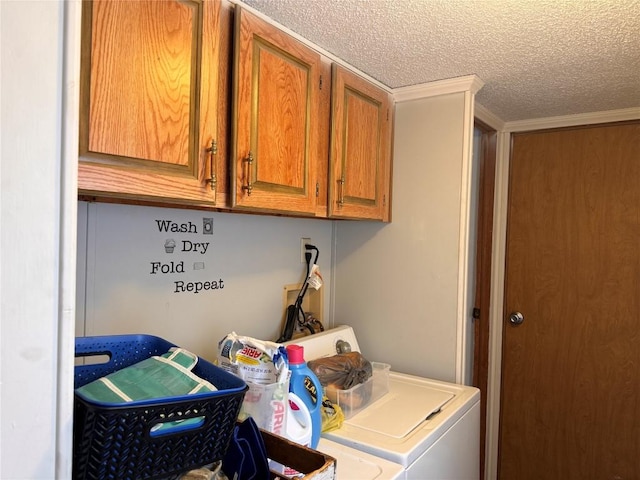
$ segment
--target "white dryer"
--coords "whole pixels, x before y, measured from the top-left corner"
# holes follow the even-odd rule
[[[322,452],[336,459],[336,480],[399,480],[405,478],[404,469],[399,465],[390,461],[346,446],[332,441],[325,438],[321,438],[318,445],[317,450]]]
[[[391,371],[389,375],[389,392],[352,417],[346,420],[340,429],[323,434],[324,438],[332,442],[388,461],[400,466],[402,471],[400,477],[389,476],[385,478],[401,478],[420,480],[475,480],[479,479],[480,393],[476,388],[399,373]],[[340,326],[320,333],[290,341],[304,347],[305,361],[333,355],[347,342],[353,351],[360,351],[353,328],[346,326]],[[359,480],[367,477],[342,473],[338,459],[337,470],[338,480]],[[377,358],[367,358],[373,362]]]

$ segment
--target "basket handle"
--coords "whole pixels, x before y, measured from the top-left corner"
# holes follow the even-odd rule
[[[174,344],[155,336],[138,334],[128,334],[124,335],[104,336],[75,337],[75,358],[84,360],[85,365],[99,365],[101,375],[112,372],[116,367],[121,368],[145,359],[154,354],[161,354],[167,352]],[[140,345],[145,347],[144,351],[139,349]]]
[[[151,438],[163,437],[167,435],[195,431],[201,429],[205,422],[205,418],[204,414],[199,416],[193,417],[186,419],[159,421],[153,421],[148,433]]]

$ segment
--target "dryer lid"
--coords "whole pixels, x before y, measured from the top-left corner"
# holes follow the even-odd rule
[[[404,478],[404,469],[401,465],[356,449],[331,441],[325,438],[321,438],[318,445],[317,450],[336,458],[336,472],[338,478],[353,479],[355,478],[363,480],[397,479]]]
[[[454,394],[449,391],[440,390],[431,386],[398,378],[391,378],[389,392],[377,401],[363,409],[362,411],[345,421],[345,424],[351,425],[361,429],[396,438],[403,438],[430,417],[440,411],[441,407],[453,398]]]

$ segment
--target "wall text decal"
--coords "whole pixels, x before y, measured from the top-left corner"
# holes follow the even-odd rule
[[[191,221],[185,222],[177,222],[171,219],[155,219],[155,226],[163,238],[162,251],[165,256],[183,255],[179,258],[164,259],[151,261],[149,275],[186,276],[205,269],[207,265],[203,258],[209,251],[209,258],[213,252],[208,248],[212,245],[211,241],[198,241],[192,236],[199,235],[199,229],[197,224]],[[195,294],[223,289],[225,285],[223,278],[218,278],[202,280],[199,278],[186,280],[173,280],[172,293],[191,293]],[[202,218],[202,235],[213,235],[213,218]],[[199,257],[191,263],[195,254]],[[202,276],[202,272],[194,274],[198,277]],[[184,239],[183,236],[190,236]]]

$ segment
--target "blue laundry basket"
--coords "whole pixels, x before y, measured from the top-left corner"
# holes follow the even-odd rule
[[[216,386],[218,391],[115,404],[110,404],[88,400],[78,393],[74,394],[73,479],[110,480],[136,480],[165,478],[221,460],[226,453],[247,387],[245,381],[200,358],[192,372]],[[107,363],[76,365],[75,370],[75,388],[153,356],[163,354],[176,345],[158,337],[140,334],[130,335],[78,337],[75,344],[75,357],[107,356]],[[162,434],[157,434],[155,429],[159,424],[174,425],[174,420],[198,419],[174,427],[161,429]]]

